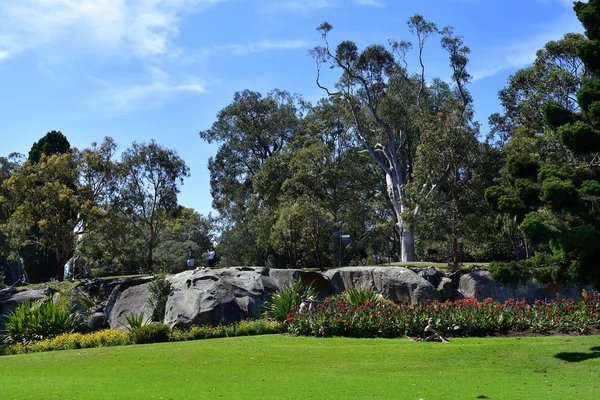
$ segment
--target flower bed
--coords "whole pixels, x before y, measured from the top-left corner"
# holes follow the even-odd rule
[[[533,304],[528,304],[523,300],[517,301],[510,299],[502,303],[491,300],[479,301],[473,298],[451,302],[431,302],[419,304],[384,302],[378,306],[368,301],[357,307],[350,305],[340,296],[327,299],[314,305],[311,310],[301,313],[295,310],[289,314],[286,322],[289,332],[301,335],[325,337],[336,336],[359,337],[383,337],[422,336],[425,321],[432,317],[437,327],[446,334],[452,336],[483,336],[523,332],[541,334],[546,334],[551,332],[584,334],[596,329],[600,326],[599,310],[600,306],[600,295],[583,292],[581,300],[569,299],[555,299],[548,302],[537,301]]]

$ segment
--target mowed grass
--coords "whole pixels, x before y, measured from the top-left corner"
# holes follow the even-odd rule
[[[600,336],[571,337],[484,338],[454,339],[449,344],[412,342],[407,339],[383,339],[315,338],[268,335],[170,343],[75,350],[0,357],[0,399],[330,399],[528,399],[600,399]]]

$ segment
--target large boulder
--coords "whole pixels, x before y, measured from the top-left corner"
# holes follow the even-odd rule
[[[171,292],[167,301],[164,322],[171,327],[181,327],[186,328],[192,325],[230,323],[249,318],[258,318],[262,312],[263,304],[270,299],[271,295],[283,287],[289,285],[298,280],[312,285],[321,296],[326,296],[334,292],[327,279],[317,272],[294,270],[280,270],[261,267],[233,267],[213,270],[184,271],[169,278],[172,286]]]
[[[151,277],[138,277],[126,278],[116,285],[113,290],[107,301],[104,312],[106,323],[112,328],[120,330],[127,330],[127,317],[133,315],[138,315],[142,313],[149,319],[152,313],[147,301],[149,294],[149,285],[153,278]]]
[[[345,267],[328,271],[323,274],[331,281],[337,294],[345,290],[355,288],[370,288],[382,294],[391,300],[398,302],[406,300],[413,304],[427,301],[428,300],[439,300],[440,298],[437,288],[414,272],[404,267],[361,267]]]
[[[9,287],[0,291],[0,327],[2,326],[2,322],[8,314],[15,310],[18,305],[24,302],[33,302],[44,299],[52,294],[52,290],[45,286],[39,286],[27,289],[18,289],[13,287]]]
[[[510,298],[517,300],[525,299],[528,303],[532,303],[536,300],[547,300],[553,298],[578,298],[584,288],[578,286],[558,284],[543,285],[532,280],[528,281],[525,285],[519,286],[504,285],[493,279],[489,271],[476,271],[461,276],[459,283],[458,292],[466,298],[474,297],[480,300],[491,298],[497,301],[502,302]],[[590,286],[585,289],[591,290]]]

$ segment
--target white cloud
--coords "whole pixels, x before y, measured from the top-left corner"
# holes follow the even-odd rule
[[[0,53],[5,58],[13,57],[20,53],[46,46],[54,46],[60,51],[66,51],[72,46],[85,46],[87,51],[109,51],[136,57],[163,55],[176,50],[173,40],[178,36],[178,23],[183,15],[225,0],[17,0],[0,1],[0,13],[3,17],[3,23],[0,27]]]
[[[381,7],[385,5],[380,1],[378,0],[356,0],[356,3],[360,5],[366,6],[377,7]]]
[[[542,49],[547,42],[554,40],[560,40],[568,32],[582,32],[582,27],[578,20],[573,16],[569,15],[569,17],[545,26],[540,26],[538,30],[539,33],[531,37],[522,39],[518,42],[509,44],[499,47],[489,48],[477,54],[476,49],[471,53],[472,57],[473,73],[472,71],[473,80],[478,80],[493,76],[504,70],[523,68],[533,63],[535,59],[537,50]]]
[[[300,40],[293,40],[291,41],[262,41],[245,44],[233,44],[221,46],[216,46],[215,49],[218,50],[228,51],[238,55],[250,53],[255,53],[273,50],[289,50],[301,48],[308,48],[310,44],[308,41]]]
[[[162,69],[155,67],[150,67],[146,69],[148,76],[143,83],[117,84],[113,82],[103,81],[98,81],[104,88],[92,102],[91,106],[95,108],[100,107],[109,114],[125,114],[137,108],[153,107],[162,105],[180,94],[204,94],[208,93],[205,83],[197,78],[187,76],[174,78]]]
[[[264,1],[262,5],[264,9],[270,12],[281,12],[308,13],[317,10],[321,10],[327,8],[332,8],[346,6],[348,2],[345,0],[262,0]],[[354,3],[363,6],[379,7],[383,6],[383,0],[353,0]]]

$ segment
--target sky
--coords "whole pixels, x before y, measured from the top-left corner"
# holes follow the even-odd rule
[[[488,116],[501,110],[497,94],[506,84],[509,76],[532,63],[536,51],[549,41],[561,39],[565,33],[583,31],[568,0],[131,0],[0,0],[0,153],[3,157],[15,152],[27,155],[32,145],[51,130],[62,131],[73,147],[84,149],[110,135],[124,152],[133,142],[146,143],[153,139],[162,146],[176,151],[190,168],[191,176],[185,179],[179,198],[180,204],[205,215],[212,214],[208,162],[218,149],[218,144],[207,144],[198,133],[211,127],[219,111],[231,103],[235,93],[247,89],[265,94],[276,88],[301,95],[314,104],[326,94],[315,85],[316,66],[308,51],[323,42],[315,28],[325,21],[334,26],[328,38],[333,46],[344,40],[354,41],[360,49],[372,44],[387,44],[389,37],[415,42],[405,22],[416,13],[441,27],[451,25],[471,51],[468,70],[474,78],[469,86],[474,100],[475,115],[485,133]],[[450,73],[447,55],[440,48],[439,36],[427,41],[424,56],[427,81],[437,77],[449,81]],[[414,52],[408,69],[417,71],[417,62]],[[335,80],[332,70],[324,79]]]

